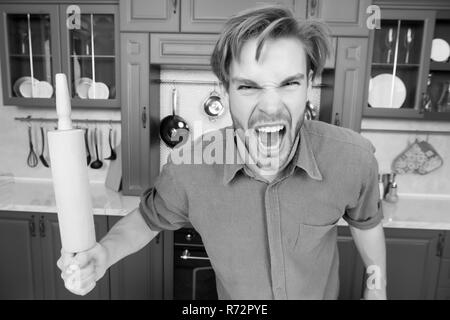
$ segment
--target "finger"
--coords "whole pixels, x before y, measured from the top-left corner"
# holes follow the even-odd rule
[[[61,269],[68,267],[70,265],[71,259],[75,256],[73,255],[75,254],[64,251],[64,249],[61,249],[61,256],[57,262],[57,266]]]
[[[71,263],[69,264],[74,264],[78,266],[81,269],[85,267],[90,263],[92,259],[92,254],[88,251],[84,251],[86,252],[81,252],[76,254],[72,259],[71,257]]]
[[[92,262],[83,268],[80,268],[76,265],[72,265],[65,269],[62,273],[61,277],[65,280],[72,276],[75,276],[83,280],[96,275],[95,268],[95,264]]]
[[[95,286],[96,285],[95,278],[93,275],[88,278],[81,280],[76,277],[76,275],[71,275],[65,282],[65,287],[71,292],[78,295],[84,295],[91,291]]]

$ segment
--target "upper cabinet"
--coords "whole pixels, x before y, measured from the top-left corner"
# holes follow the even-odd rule
[[[176,0],[152,0],[151,2],[147,0],[120,0],[120,30],[123,31],[150,32],[179,32],[179,21],[180,1]]]
[[[0,55],[1,59],[3,98],[6,105],[51,107],[55,105],[55,89],[54,78],[56,73],[63,72],[67,74],[73,107],[119,107],[120,97],[116,85],[119,78],[118,41],[119,34],[118,21],[118,8],[114,5],[88,5],[6,4],[0,6],[0,22],[2,26],[0,34],[0,41],[5,44]]]
[[[216,0],[183,0],[181,3],[181,32],[188,32],[211,33],[220,33],[225,23],[229,17],[243,10],[264,4],[270,4],[277,3],[285,5],[294,11],[297,17],[302,18],[306,18],[306,0],[268,0],[264,1],[252,0],[230,0],[226,1]]]
[[[450,65],[448,61],[450,53],[450,11],[444,10],[386,9],[382,8],[382,16],[380,28],[372,31],[370,36],[369,57],[370,65],[367,73],[368,77],[367,90],[367,104],[364,108],[363,115],[369,117],[422,119],[427,120],[450,120],[450,106],[449,87]]]
[[[367,9],[371,4],[373,0],[308,0],[307,5],[307,19],[317,19],[325,21],[330,27],[333,35],[346,36],[369,36],[369,30],[367,26],[367,20],[368,16]]]
[[[220,33],[225,23],[229,17],[243,10],[267,4],[280,3],[293,10],[296,17],[303,19],[308,18],[322,20],[328,23],[334,36],[368,36],[369,31],[366,25],[367,14],[366,10],[373,0],[341,0],[337,1],[327,0],[266,0],[262,1],[254,0],[156,0],[151,2],[143,0],[122,0],[120,4],[121,19],[120,26],[121,31],[154,32],[212,33]]]

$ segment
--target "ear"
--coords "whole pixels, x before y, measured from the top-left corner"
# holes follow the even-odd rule
[[[308,76],[308,86],[312,86],[313,76],[313,70],[310,70]]]

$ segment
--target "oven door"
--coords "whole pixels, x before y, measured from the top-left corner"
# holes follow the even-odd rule
[[[174,300],[218,300],[216,286],[215,275],[203,246],[175,246],[174,251]]]

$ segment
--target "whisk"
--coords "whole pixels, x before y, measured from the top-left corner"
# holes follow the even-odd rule
[[[36,153],[35,153],[32,141],[32,129],[30,125],[28,128],[29,146],[29,152],[27,160],[27,163],[29,167],[36,167],[38,163],[38,159]]]

